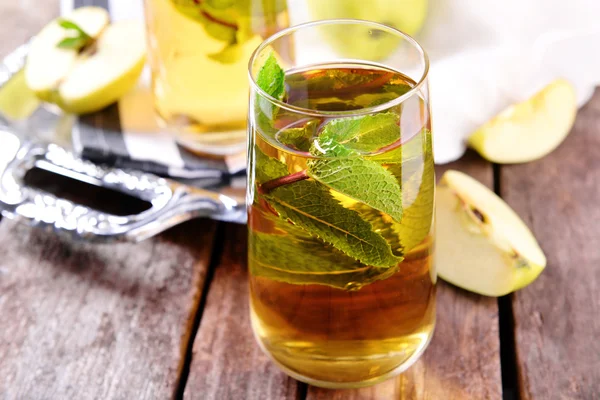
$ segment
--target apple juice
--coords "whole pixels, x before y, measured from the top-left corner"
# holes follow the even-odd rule
[[[146,19],[155,110],[162,125],[174,130],[180,142],[193,150],[206,153],[225,154],[245,149],[247,109],[247,63],[254,49],[262,42],[263,38],[288,25],[285,0],[236,0],[232,1],[146,0]]]
[[[329,64],[307,69],[286,71],[284,79],[285,92],[281,99],[292,107],[275,109],[257,95],[250,112],[251,129],[249,148],[249,256],[251,315],[254,332],[261,347],[287,374],[309,383],[329,387],[355,387],[369,385],[399,373],[412,364],[426,347],[433,333],[435,318],[435,274],[433,258],[434,169],[428,107],[422,96],[413,96],[390,108],[366,114],[359,112],[397,99],[415,86],[415,82],[396,71],[365,64]],[[295,107],[319,112],[297,112]]]

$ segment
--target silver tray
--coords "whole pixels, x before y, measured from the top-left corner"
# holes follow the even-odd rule
[[[33,226],[39,227],[73,238],[91,241],[141,241],[187,220],[198,217],[209,217],[217,220],[246,223],[246,214],[243,184],[233,185],[227,180],[219,180],[205,184],[209,189],[187,185],[177,181],[138,171],[105,167],[80,158],[65,148],[33,135],[21,126],[13,124],[0,115],[0,146],[4,146],[2,137],[12,136],[18,140],[20,146],[4,169],[0,165],[0,212],[2,216]],[[151,208],[138,214],[122,216],[106,213],[56,196],[43,190],[28,186],[23,178],[33,167],[72,179],[104,188],[118,191],[151,203]],[[6,57],[0,65],[0,88],[24,67],[28,47],[26,43]]]

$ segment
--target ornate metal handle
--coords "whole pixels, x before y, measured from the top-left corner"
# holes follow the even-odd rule
[[[24,222],[30,225],[43,227],[74,238],[97,241],[141,241],[184,221],[201,216],[228,221],[245,222],[245,206],[243,198],[234,198],[218,193],[190,187],[177,182],[145,173],[102,167],[80,159],[57,145],[32,142],[23,145],[0,177],[0,211],[4,217]],[[119,216],[101,212],[57,197],[44,191],[27,186],[24,182],[25,173],[35,167],[94,185],[119,191],[137,197],[150,203],[152,208],[135,215]]]

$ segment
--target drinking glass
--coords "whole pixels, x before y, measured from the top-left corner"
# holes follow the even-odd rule
[[[145,8],[155,110],[162,126],[173,132],[180,143],[191,150],[204,154],[225,155],[244,151],[246,139],[247,96],[248,90],[246,71],[248,61],[254,49],[267,37],[288,25],[286,0],[145,0]]]
[[[427,76],[429,63],[426,53],[413,38],[395,29],[375,22],[352,20],[325,20],[294,26],[273,35],[256,49],[249,63],[250,91],[248,157],[248,259],[252,329],[261,348],[285,373],[306,383],[329,388],[365,387],[401,373],[417,360],[430,342],[435,325],[434,208],[435,182]],[[371,46],[353,46],[357,40],[371,42]]]

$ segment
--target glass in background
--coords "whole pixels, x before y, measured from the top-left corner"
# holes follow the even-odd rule
[[[195,152],[220,156],[237,153],[245,150],[247,109],[248,103],[247,63],[254,50],[266,37],[289,25],[285,0],[206,0],[202,1],[184,0],[145,0],[145,8],[155,110],[161,124],[174,133],[179,143]]]

